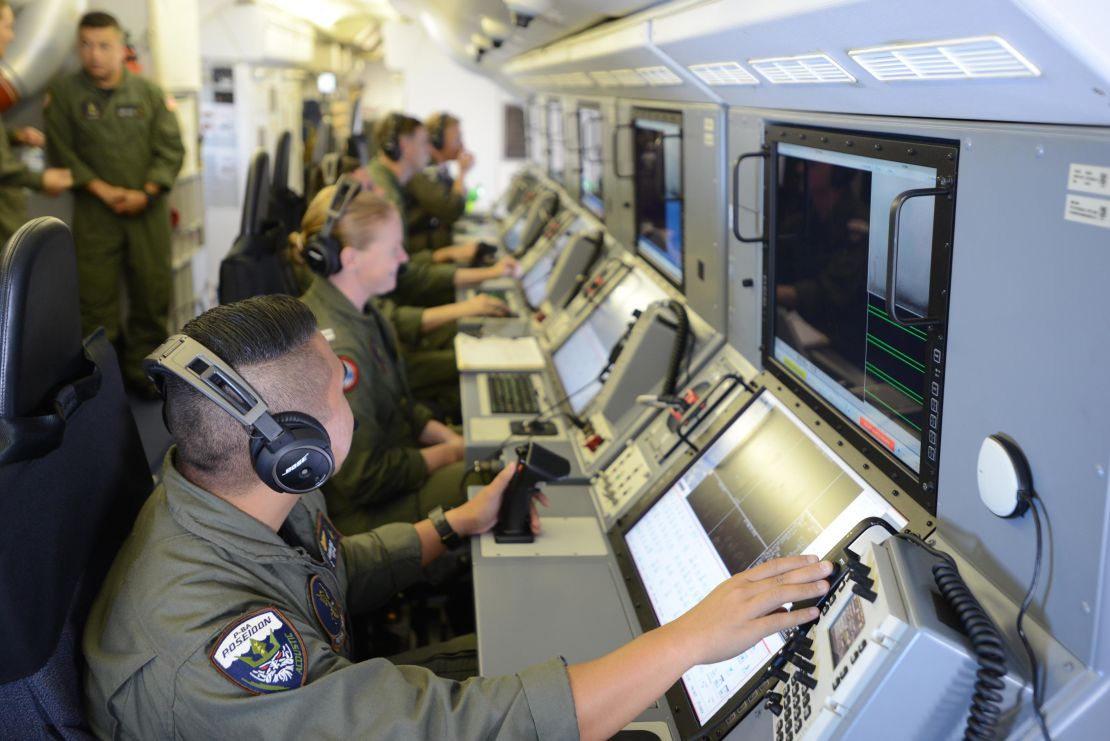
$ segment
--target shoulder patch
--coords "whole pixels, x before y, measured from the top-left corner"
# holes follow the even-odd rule
[[[344,369],[343,390],[345,393],[354,389],[358,384],[360,377],[359,368],[351,357],[343,355],[338,355]]]
[[[326,341],[330,343],[334,342],[336,338],[336,334],[333,328],[325,328],[320,330]]]
[[[229,625],[215,643],[209,657],[214,667],[230,681],[255,695],[293,689],[304,685],[308,671],[307,659],[302,638],[293,625],[276,607],[268,606],[238,618]]]
[[[333,649],[339,652],[346,641],[345,616],[342,608],[338,600],[319,575],[314,575],[309,578],[307,587],[309,599],[314,613],[320,625],[328,636]]]
[[[339,554],[338,549],[342,536],[324,512],[320,511],[317,515],[316,532],[316,540],[322,560],[334,570],[338,563]]]

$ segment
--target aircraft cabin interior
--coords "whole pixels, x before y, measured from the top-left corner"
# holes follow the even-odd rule
[[[0,738],[610,738],[632,740],[1106,739],[1110,708],[1110,4],[1093,0],[314,0],[0,0],[0,526],[7,532],[0,557]]]

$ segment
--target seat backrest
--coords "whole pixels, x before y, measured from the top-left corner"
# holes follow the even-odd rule
[[[152,487],[151,475],[125,394],[115,352],[101,330],[81,341],[76,264],[73,239],[66,226],[54,218],[41,218],[24,225],[0,251],[0,523],[7,546],[0,549],[0,634],[11,637],[0,645],[0,738],[71,737],[82,733],[80,636],[88,610],[111,562]]]
[[[289,185],[290,161],[292,154],[292,133],[286,130],[279,138],[275,153],[272,184],[269,208],[269,214],[272,220],[280,222],[287,234],[299,229],[306,205],[304,197],[291,189]]]
[[[272,181],[274,190],[289,187],[290,159],[292,155],[292,133],[287,130],[280,135],[275,151]]]
[[[258,149],[254,153],[249,167],[242,211],[240,235],[251,235],[260,233],[268,216],[268,207],[270,198],[271,184],[269,170],[269,155],[264,149]]]

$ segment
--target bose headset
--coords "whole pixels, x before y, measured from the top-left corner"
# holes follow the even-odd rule
[[[308,240],[304,252],[304,259],[309,268],[319,275],[326,277],[333,275],[341,270],[340,254],[342,246],[334,235],[334,231],[348,206],[360,192],[361,185],[354,179],[343,176],[336,185],[334,194],[328,208],[327,216],[324,226]]]
[[[255,472],[266,485],[277,491],[301,495],[323,485],[335,471],[335,464],[328,433],[321,423],[309,415],[293,411],[271,414],[261,396],[228,364],[199,342],[181,333],[171,337],[143,360],[144,370],[165,397],[165,378],[178,378],[225,411],[250,433],[250,456]]]

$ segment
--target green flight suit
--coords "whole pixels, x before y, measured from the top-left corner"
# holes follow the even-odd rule
[[[6,243],[15,232],[28,220],[26,188],[42,190],[43,174],[31,172],[12,152],[11,145],[17,142],[6,131],[2,118],[0,118],[0,246]]]
[[[84,72],[63,76],[51,86],[45,111],[46,131],[53,164],[72,170],[75,196],[73,226],[76,247],[83,333],[104,326],[109,340],[122,346],[121,368],[127,380],[143,385],[147,384],[140,361],[166,337],[172,287],[170,210],[165,195],[172,187],[183,162],[184,151],[176,115],[170,110],[167,98],[157,86],[125,69],[119,86],[112,90],[98,89]],[[118,215],[85,188],[95,178],[132,190],[141,190],[147,182],[156,183],[163,190],[138,216]],[[121,334],[121,307],[119,289],[121,275],[127,288],[129,316],[126,328]]]
[[[453,183],[445,168],[432,165],[413,177],[404,187],[409,205],[405,215],[407,237],[406,248],[413,255],[425,251],[432,251],[454,243],[454,225],[466,210],[466,196],[453,191]]]
[[[420,578],[421,545],[412,524],[391,524],[366,533],[340,538],[328,520],[324,499],[318,491],[301,496],[278,533],[222,499],[189,482],[174,468],[172,448],[164,465],[165,479],[148,500],[107,576],[86,625],[83,646],[88,665],[85,686],[89,723],[98,738],[129,739],[303,738],[308,739],[577,739],[576,711],[564,662],[557,657],[512,676],[451,681],[420,667],[395,665],[383,657],[352,664],[349,657],[348,616],[377,606]]]
[[[433,264],[430,251],[411,255],[410,261],[398,275],[396,289],[387,297],[392,303],[386,307],[380,306],[401,339],[411,386],[416,397],[429,403],[445,418],[461,422],[461,403],[459,399],[459,382],[454,345],[457,324],[452,322],[426,335],[420,331],[421,311],[415,307],[440,305],[455,302],[454,274],[457,269],[454,265]],[[369,174],[375,185],[382,189],[386,198],[396,207],[404,220],[410,204],[400,183],[378,154],[368,165]]]
[[[454,276],[458,267],[454,265],[432,263],[432,253],[426,252],[413,255],[410,250],[410,262],[398,277],[397,287],[390,296],[399,304],[409,306],[434,306],[453,302],[455,298]],[[367,168],[372,181],[383,193],[384,197],[396,207],[402,219],[403,227],[409,206],[403,187],[394,174],[384,163],[379,155],[372,159]],[[407,250],[407,233],[405,241]]]
[[[372,301],[361,312],[329,281],[316,277],[301,300],[313,311],[319,326],[345,367],[344,391],[358,424],[345,465],[322,487],[335,523],[343,533],[359,533],[386,522],[414,522],[424,518],[434,506],[455,507],[466,500],[461,481],[465,470],[461,461],[429,473],[420,450],[419,436],[434,414],[429,408],[415,401],[409,387],[395,334]]]

